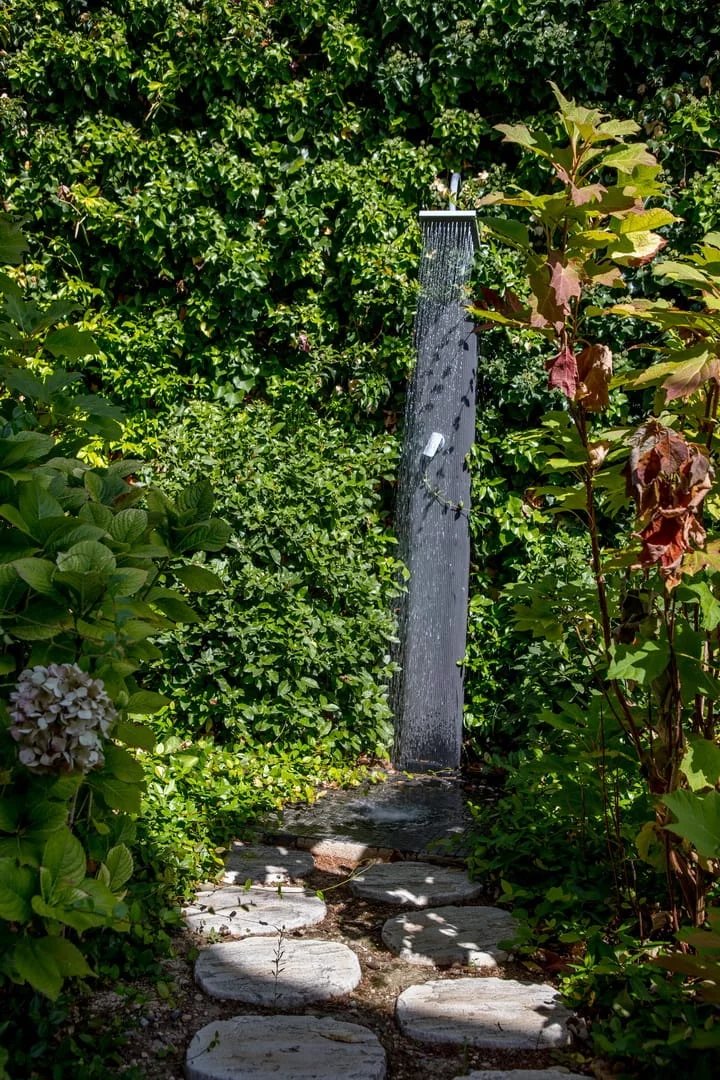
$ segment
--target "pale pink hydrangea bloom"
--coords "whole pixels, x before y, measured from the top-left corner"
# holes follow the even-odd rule
[[[103,741],[109,734],[117,718],[117,712],[101,680],[92,678],[75,664],[51,664],[47,666],[40,665],[25,670],[20,674],[16,688],[10,695],[11,736],[19,745],[19,760],[32,771],[37,773],[88,772],[104,763]]]

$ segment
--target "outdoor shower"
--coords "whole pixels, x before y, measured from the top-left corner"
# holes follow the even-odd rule
[[[419,301],[415,326],[417,363],[409,384],[405,416],[405,432],[399,479],[397,518],[400,555],[410,573],[400,615],[400,670],[393,692],[396,726],[394,762],[398,767],[417,772],[459,768],[462,742],[463,680],[461,661],[465,651],[468,606],[470,477],[466,459],[474,441],[477,344],[473,323],[467,314],[464,288],[469,279],[478,240],[475,212],[454,209],[460,174],[452,174],[450,211],[421,211],[420,216],[423,238]]]

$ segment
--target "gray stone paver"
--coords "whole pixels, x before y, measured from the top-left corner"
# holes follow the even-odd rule
[[[441,904],[448,904],[475,899],[483,893],[483,886],[475,882],[471,882],[466,872],[453,868],[412,861],[378,863],[361,872],[350,881],[350,888],[354,895],[363,899],[391,904],[421,908]]]
[[[197,895],[196,902],[184,908],[185,922],[191,929],[206,933],[213,931],[227,936],[240,937],[277,934],[282,927],[287,931],[317,924],[325,918],[327,911],[325,903],[312,893],[297,887],[270,888],[257,886],[248,889],[225,885],[216,889],[201,890]]]
[[[327,1018],[279,1015],[270,1017],[244,1016],[209,1023],[195,1035],[187,1051],[186,1064],[186,1080],[264,1080],[281,1077],[287,1080],[384,1080],[386,1073],[385,1053],[377,1037],[368,1028]]]
[[[506,953],[497,942],[514,937],[518,924],[509,913],[499,908],[479,906],[460,907],[446,906],[401,914],[387,921],[382,928],[382,940],[386,946],[403,960],[412,964],[427,966],[473,965],[479,967],[494,967],[506,958]]]
[[[435,980],[408,988],[399,996],[396,1006],[396,1017],[401,1030],[405,1035],[422,1042],[460,1044],[491,1049],[513,1049],[532,1050],[566,1046],[569,1041],[567,1022],[571,1014],[562,1004],[556,990],[550,985],[528,985],[493,977],[449,980]]]
[[[235,843],[226,858],[223,879],[226,883],[243,885],[248,881],[257,884],[270,886],[302,881],[310,875],[315,869],[313,857],[310,853],[289,849],[281,845],[276,846]]]
[[[278,936],[229,941],[211,945],[200,952],[195,966],[195,978],[200,988],[213,998],[241,1001],[247,1004],[277,1008],[293,1008],[338,997],[351,992],[361,980],[361,971],[357,955],[345,944],[319,939],[295,939]]]

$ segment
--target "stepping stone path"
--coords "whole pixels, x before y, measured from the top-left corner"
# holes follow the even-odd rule
[[[292,1008],[341,996],[352,991],[361,980],[361,968],[356,954],[344,944],[330,941],[286,938],[282,935],[275,938],[254,938],[211,945],[201,951],[196,964],[195,975],[198,984],[209,996],[220,999],[236,1000],[255,1005]]]
[[[399,915],[387,921],[382,928],[382,940],[386,946],[403,960],[416,965],[445,967],[457,964],[488,968],[497,967],[498,962],[506,959],[507,954],[498,945],[499,941],[513,938],[518,925],[508,912],[497,908],[477,906],[467,907],[447,906]]]
[[[377,863],[354,877],[350,883],[351,892],[359,898],[383,903],[420,908],[438,904],[451,904],[458,901],[471,900],[480,896],[484,890],[481,884],[471,882],[465,871],[421,862],[404,861],[392,863]]]
[[[253,847],[236,844],[228,856],[224,885],[200,889],[194,903],[185,909],[185,921],[192,930],[225,938],[200,950],[195,971],[197,985],[212,998],[271,1010],[275,1015],[241,1015],[207,1024],[192,1039],[186,1055],[186,1080],[257,1080],[284,1075],[289,1080],[383,1080],[388,1075],[384,1047],[370,1028],[320,1015],[287,1015],[288,1011],[317,1006],[353,993],[363,976],[356,952],[341,942],[292,934],[324,921],[326,903],[310,890],[287,883],[305,880],[314,869],[312,854],[276,847]],[[507,957],[498,942],[513,938],[517,923],[506,911],[473,903],[483,890],[461,870],[419,862],[378,863],[350,877],[349,889],[360,900],[411,909],[385,921],[381,934],[384,945],[407,963],[442,968],[458,965],[492,968]],[[510,979],[455,977],[451,975],[407,987],[396,999],[395,1023],[402,1035],[419,1043],[529,1052],[568,1047],[570,1014],[551,985],[527,985]],[[577,1080],[579,1075],[558,1069],[487,1069],[456,1078],[463,1080]],[[449,1056],[441,1075],[448,1076]],[[241,888],[249,880],[260,883]]]
[[[511,980],[489,977],[436,980],[407,989],[398,997],[396,1013],[401,1030],[412,1038],[425,1042],[457,1044],[486,1048],[530,1050],[566,1046],[569,1042],[567,1022],[571,1014],[560,1002],[558,993],[550,985],[527,985]]]
[[[386,1073],[385,1053],[377,1037],[364,1027],[327,1018],[286,1016],[264,1017],[250,1016],[215,1022],[205,1026],[194,1037],[187,1051],[186,1080],[264,1080],[280,1076],[288,1080],[384,1080]]]
[[[277,935],[281,929],[287,931],[317,924],[327,916],[326,904],[312,893],[301,888],[291,887],[272,888],[256,886],[247,889],[229,886],[204,890],[198,892],[196,903],[184,909],[185,920],[190,928],[206,933],[211,931],[233,937],[244,937],[252,935]]]

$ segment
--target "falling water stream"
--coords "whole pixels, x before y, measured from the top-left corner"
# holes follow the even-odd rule
[[[465,289],[472,267],[476,238],[473,215],[448,213],[428,216],[423,220],[423,252],[420,273],[420,296],[415,328],[417,364],[409,386],[405,418],[405,436],[400,472],[397,518],[401,557],[410,572],[400,618],[400,672],[393,693],[396,721],[395,765],[414,772],[459,767],[462,740],[463,674],[460,663],[465,651],[468,600],[470,475],[465,459],[474,441],[477,346],[472,321],[467,317]],[[443,436],[445,442],[432,458],[422,454],[434,432]]]

